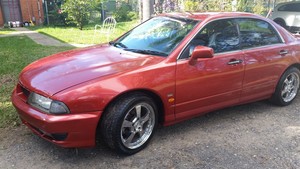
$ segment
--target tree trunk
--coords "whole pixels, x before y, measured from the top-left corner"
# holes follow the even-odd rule
[[[142,16],[143,11],[142,8],[143,10],[142,6],[143,4],[143,0],[138,0],[139,16],[139,21],[142,22],[143,20],[143,14]]]
[[[142,6],[143,10],[143,21],[148,20],[151,16],[153,14],[154,8],[153,10],[154,0],[144,0],[141,2],[143,2]]]

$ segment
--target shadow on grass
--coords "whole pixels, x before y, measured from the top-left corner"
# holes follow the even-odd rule
[[[66,44],[70,44],[69,43],[58,38],[49,34],[44,32],[39,32],[38,30],[38,33],[42,34],[54,39]],[[70,45],[72,46],[71,43]]]

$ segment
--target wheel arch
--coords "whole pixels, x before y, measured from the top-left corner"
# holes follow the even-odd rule
[[[286,72],[287,72],[292,69],[298,70],[299,73],[298,74],[299,76],[300,70],[300,63],[295,63],[291,65],[286,68],[282,73],[279,78],[275,88],[274,92],[269,100],[274,104],[280,106],[285,106],[290,104],[294,99],[293,97],[292,100],[286,101],[286,102],[281,98],[279,98],[279,95],[282,95],[278,93],[280,92],[279,91],[281,87],[278,85],[280,85],[284,82],[282,82],[282,78],[285,76]],[[298,84],[298,90],[299,88],[299,82]],[[297,95],[298,91],[296,94]],[[280,96],[281,97],[283,96]]]
[[[300,72],[300,63],[295,63],[289,66],[281,72],[281,73],[277,81],[276,85],[277,85],[280,79],[287,70],[293,67],[297,68]],[[275,93],[275,90],[274,91]]]
[[[104,113],[108,107],[116,101],[123,97],[125,97],[131,94],[136,93],[140,93],[144,94],[152,99],[156,105],[158,110],[158,120],[159,124],[162,124],[164,121],[164,114],[165,116],[164,106],[163,102],[160,96],[156,93],[150,90],[146,89],[134,89],[136,90],[131,90],[121,93],[112,99],[106,106],[104,110]]]
[[[300,63],[297,63],[290,65],[285,71],[290,68],[292,67],[296,67],[300,72]]]
[[[156,93],[150,90],[144,89],[134,89],[136,90],[131,90],[121,93],[120,94],[115,96],[114,98],[109,101],[103,110],[103,113],[105,113],[109,106],[110,106],[116,102],[118,100],[129,95],[136,93],[140,93],[144,94],[152,99],[156,105],[158,110],[158,124],[162,125],[165,119],[164,116],[165,115],[164,106],[163,102],[160,96]],[[103,118],[103,114],[102,114],[99,120],[98,125],[96,132],[96,134],[98,133],[99,135],[99,127],[102,122]]]
[[[282,18],[278,18],[280,17],[276,18],[273,20],[273,21],[280,25],[281,24],[277,23],[280,22],[281,22],[285,25],[281,25],[282,26],[286,27],[286,23],[284,19]]]

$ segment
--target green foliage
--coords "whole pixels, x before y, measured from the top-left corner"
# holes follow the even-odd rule
[[[138,18],[138,13],[136,12],[130,11],[127,15],[128,18],[130,18],[130,21],[137,20]]]
[[[253,11],[255,14],[264,15],[267,13],[267,8],[264,7],[264,3],[261,1],[257,1],[254,6],[253,9]]]
[[[199,1],[188,0],[184,1],[184,7],[185,11],[201,11],[201,7],[202,3]]]
[[[216,0],[205,0],[207,1],[201,0],[202,1],[196,0],[185,0],[184,3],[184,7],[185,11],[202,11],[200,12],[207,11],[231,11],[231,0],[222,0],[224,1]]]
[[[123,1],[119,8],[118,7],[116,11],[115,11],[113,15],[117,22],[131,21],[137,18],[137,14],[134,12],[132,10],[131,6],[124,2]]]
[[[50,23],[50,24],[58,26],[67,26],[68,24],[68,19],[67,21],[68,16],[67,18],[68,14],[66,13],[58,13],[58,10],[51,10],[53,11],[49,11],[49,19],[51,20]]]
[[[81,30],[83,29],[84,25],[87,25],[90,17],[90,11],[92,10],[94,3],[95,5],[95,0],[66,0],[66,2],[62,5],[62,9],[63,13],[67,13],[67,18],[72,22],[76,24],[79,28]]]
[[[243,12],[249,11],[248,8],[248,0],[239,0],[238,3],[237,10]]]
[[[11,93],[18,81],[18,76],[21,71],[25,66],[34,61],[38,59],[58,52],[68,50],[73,48],[69,47],[52,47],[39,45],[34,42],[26,36],[16,36],[14,37],[1,37],[0,44],[0,56],[1,60],[0,65],[0,127],[4,127],[16,125],[20,122],[16,112],[11,102]]]
[[[205,1],[207,9],[210,11],[231,11],[232,9],[232,5],[231,7],[232,1],[233,0],[221,0],[223,1],[217,0],[211,0],[209,1]]]

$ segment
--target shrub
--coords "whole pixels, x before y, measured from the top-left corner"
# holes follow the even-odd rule
[[[115,12],[113,14],[116,20],[116,21],[121,22],[126,21],[130,21],[134,19],[135,18],[137,18],[137,14],[136,13],[131,11],[132,10],[131,6],[124,2],[123,1],[119,8],[117,8]]]
[[[70,21],[75,23],[79,28],[81,30],[82,30],[84,25],[87,25],[89,20],[90,14],[90,12],[93,6],[93,0],[67,0],[62,6],[63,13],[67,13],[67,17]]]

